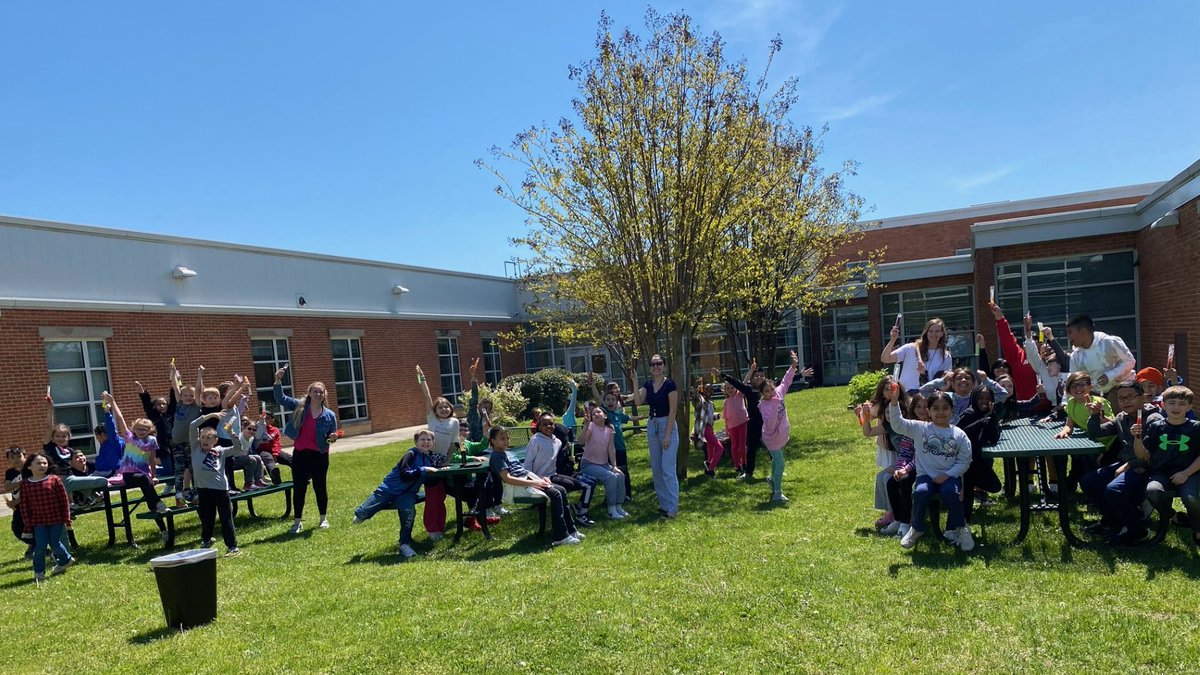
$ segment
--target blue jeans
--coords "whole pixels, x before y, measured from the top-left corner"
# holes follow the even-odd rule
[[[62,541],[65,529],[65,524],[55,524],[53,525],[42,525],[34,527],[34,539],[33,566],[35,575],[41,576],[45,574],[45,552],[47,545],[51,547],[52,554],[57,564],[64,565],[72,559],[70,554]]]
[[[417,496],[416,492],[405,492],[398,495],[377,488],[366,500],[355,509],[355,517],[364,521],[369,519],[381,510],[389,506],[394,506],[397,510],[400,522],[399,544],[413,544],[412,531],[415,520],[415,501]]]
[[[623,476],[613,471],[609,466],[583,461],[581,465],[581,473],[595,479],[605,487],[606,504],[610,507],[619,506],[623,503],[625,496],[625,480]]]
[[[926,528],[926,513],[934,494],[940,495],[943,509],[947,512],[947,530],[957,529],[965,524],[965,518],[961,499],[962,479],[958,477],[949,477],[940,485],[934,482],[933,477],[928,475],[919,475],[915,480],[913,491],[912,527],[920,532],[924,532]]]
[[[679,502],[679,487],[677,473],[678,432],[677,425],[672,424],[668,431],[667,418],[650,418],[647,425],[647,439],[654,486],[660,509],[672,515],[677,514]],[[669,442],[666,448],[662,448],[662,439],[668,437],[669,430]]]
[[[771,474],[773,491],[772,495],[773,497],[782,495],[782,479],[785,465],[783,448],[778,450],[769,450],[771,461]]]
[[[1140,507],[1146,496],[1147,486],[1150,481],[1150,474],[1146,471],[1139,471],[1131,469],[1109,481],[1104,489],[1104,498],[1102,502],[1102,515],[1116,527],[1127,526],[1134,529],[1142,526],[1142,512]]]
[[[1097,507],[1102,517],[1102,521],[1108,524],[1113,524],[1117,519],[1108,503],[1106,496],[1108,486],[1118,479],[1116,472],[1122,463],[1113,463],[1082,475],[1079,481],[1079,486],[1089,503]]]
[[[1190,522],[1193,532],[1200,532],[1200,472],[1192,475],[1181,485],[1174,485],[1167,474],[1153,474],[1147,486],[1146,497],[1156,509],[1165,510],[1171,506],[1170,501],[1165,493],[1166,490],[1174,490],[1182,502]]]

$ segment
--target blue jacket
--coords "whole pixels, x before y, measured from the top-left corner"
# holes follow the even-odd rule
[[[95,460],[95,470],[104,473],[116,471],[119,467],[124,453],[125,441],[118,435],[113,415],[106,411],[104,424],[107,438],[99,449]]]
[[[324,408],[320,416],[315,420],[316,426],[315,432],[318,449],[321,453],[327,453],[329,449],[328,436],[337,431],[337,418],[331,409]],[[288,411],[292,411],[303,402],[284,394],[281,384],[275,382],[274,391],[275,401]],[[294,423],[294,415],[287,415],[284,433],[287,437],[295,440],[298,435],[298,429]],[[310,413],[306,408],[301,419],[301,425]]]
[[[400,460],[384,479],[377,490],[392,495],[401,495],[407,493],[416,493],[423,482],[422,480],[426,468],[433,466],[432,458],[429,454],[421,453],[416,448],[412,448],[404,454]]]

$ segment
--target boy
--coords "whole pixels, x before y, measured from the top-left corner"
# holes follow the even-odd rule
[[[121,460],[124,454],[124,440],[116,431],[115,421],[110,411],[106,412],[104,424],[96,426],[93,431],[94,435],[96,458],[93,470],[93,475],[107,477],[115,476]]]
[[[11,447],[6,450],[6,458],[8,462],[4,479],[4,492],[9,493],[11,498],[6,499],[6,504],[12,512],[11,527],[13,535],[21,542],[27,544],[25,555],[26,560],[32,559],[34,547],[31,540],[26,540],[23,535],[24,531],[24,522],[17,504],[22,476],[21,472],[26,460],[26,453],[21,447]]]
[[[1080,487],[1090,503],[1097,507],[1101,515],[1101,520],[1088,528],[1089,533],[1110,537],[1120,531],[1118,515],[1110,505],[1110,499],[1115,500],[1122,491],[1126,464],[1135,459],[1134,442],[1131,430],[1134,425],[1139,423],[1139,413],[1146,422],[1160,417],[1160,412],[1155,406],[1143,403],[1144,392],[1141,385],[1133,382],[1126,382],[1118,385],[1116,392],[1120,412],[1112,420],[1105,416],[1103,404],[1096,402],[1087,405],[1091,414],[1087,422],[1087,436],[1094,441],[1107,436],[1115,439],[1109,451],[1101,459],[1101,467],[1080,477]],[[1131,506],[1139,507],[1140,502]]]
[[[225,455],[233,449],[217,445],[217,432],[209,423],[226,424],[232,415],[215,412],[196,418],[189,426],[189,444],[192,449],[191,461],[194,480],[198,495],[198,514],[201,521],[202,548],[211,548],[214,529],[214,520],[219,517],[222,533],[228,556],[239,556],[229,494],[229,487],[224,468]]]
[[[406,452],[371,495],[356,508],[352,524],[356,525],[364,522],[389,505],[394,506],[399,514],[401,526],[397,551],[406,559],[414,556],[416,552],[412,547],[412,530],[415,519],[415,501],[426,474],[438,472],[430,457],[434,442],[434,433],[422,428],[414,437],[415,446]]]
[[[157,439],[161,439],[158,455],[160,471],[163,475],[175,475],[173,454],[170,446],[177,405],[177,400],[174,386],[169,388],[169,399],[162,397],[151,397],[139,380],[135,382],[139,390],[139,396],[145,415],[155,426],[155,435]],[[169,376],[174,380],[174,365],[169,369]]]
[[[254,451],[264,463],[264,469],[270,476],[273,483],[277,485],[282,482],[282,476],[276,463],[291,466],[291,454],[282,451],[280,430],[272,424],[270,413],[263,407],[255,429],[255,444]]]
[[[174,479],[175,503],[176,508],[183,508],[185,500],[185,491],[189,491],[192,482],[191,449],[189,442],[189,429],[192,422],[201,415],[201,410],[196,401],[196,393],[202,385],[203,366],[198,369],[196,387],[183,386],[177,370],[173,362],[171,366],[171,382],[172,392],[178,399],[170,438],[173,463],[175,468]]]
[[[81,450],[76,449],[72,457],[69,470],[62,474],[62,481],[67,492],[74,504],[84,507],[95,505],[100,498],[98,491],[107,489],[108,481],[106,477],[96,475],[91,472],[87,458]]]
[[[1137,424],[1131,428],[1136,459],[1123,466],[1125,477],[1123,489],[1118,492],[1112,506],[1119,515],[1122,529],[1109,541],[1114,544],[1134,544],[1146,536],[1146,528],[1136,505],[1141,503],[1143,496],[1168,517],[1171,505],[1165,491],[1174,487],[1183,502],[1196,540],[1200,544],[1200,493],[1200,422],[1186,418],[1195,397],[1189,388],[1174,385],[1163,392],[1163,407],[1167,416],[1147,419],[1145,426]]]
[[[1133,355],[1120,337],[1096,331],[1091,316],[1081,315],[1072,319],[1067,326],[1068,338],[1074,350],[1070,356],[1070,369],[1072,373],[1083,371],[1089,374],[1098,392],[1103,395],[1110,391],[1119,383],[1133,378],[1135,362]]]

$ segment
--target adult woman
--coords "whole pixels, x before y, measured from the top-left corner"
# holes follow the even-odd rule
[[[295,517],[290,533],[297,534],[303,530],[302,519],[308,485],[311,480],[320,516],[319,528],[326,530],[329,526],[327,515],[327,476],[329,465],[329,445],[338,439],[336,414],[325,405],[327,399],[325,385],[320,382],[314,382],[308,386],[304,400],[300,401],[284,394],[281,381],[287,369],[281,368],[275,372],[274,391],[274,400],[286,410],[294,412],[286,418],[284,434],[293,440],[292,465]]]
[[[940,318],[933,318],[928,321],[920,337],[915,341],[896,348],[896,343],[900,335],[900,330],[897,325],[892,328],[889,341],[883,350],[880,359],[884,364],[901,362],[902,366],[898,380],[910,395],[920,388],[922,381],[938,377],[940,373],[952,370],[953,360],[946,346],[946,325]]]
[[[676,462],[678,447],[678,432],[675,421],[678,404],[678,390],[676,384],[665,375],[665,362],[659,353],[650,358],[651,376],[634,394],[634,405],[647,404],[650,410],[650,416],[647,427],[647,440],[654,487],[659,504],[659,513],[665,517],[674,518],[678,514],[679,488],[676,470]]]

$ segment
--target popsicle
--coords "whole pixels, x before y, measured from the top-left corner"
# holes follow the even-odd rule
[[[991,285],[989,288],[989,293],[990,301],[993,305],[995,302],[995,286]]]
[[[1168,347],[1167,358],[1167,368],[1174,368],[1175,348],[1175,344],[1171,343]]]
[[[894,326],[896,328],[900,328],[901,324],[902,317],[902,313],[901,313],[897,315],[896,320]]]
[[[1044,335],[1043,333],[1044,327],[1042,322],[1037,322],[1037,341],[1041,344],[1044,340]]]

